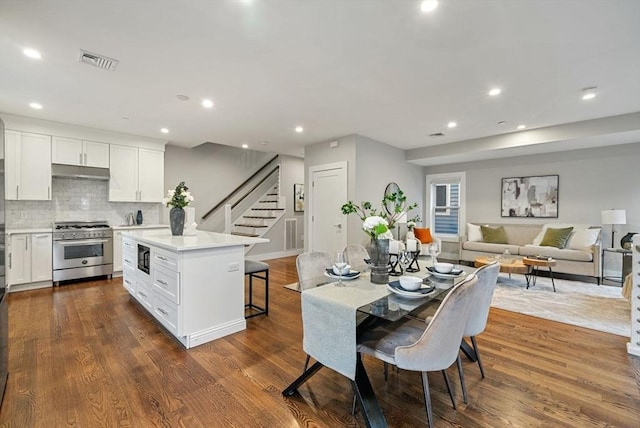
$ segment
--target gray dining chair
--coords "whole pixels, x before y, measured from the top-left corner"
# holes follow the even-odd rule
[[[296,259],[296,266],[298,278],[299,289],[302,291],[303,284],[307,281],[324,276],[326,269],[332,266],[334,262],[332,256],[328,253],[320,251],[312,251],[299,254]],[[310,359],[309,354],[306,357],[303,371],[306,371],[308,367]]]
[[[481,267],[475,271],[475,275],[479,278],[476,287],[478,288],[477,297],[470,309],[464,333],[464,337],[470,337],[482,378],[485,377],[478,347],[476,341],[476,336],[483,332],[486,327],[492,299],[498,278],[500,266],[498,262],[496,261],[492,263]],[[462,371],[459,375],[463,376]]]
[[[427,374],[430,371],[442,371],[454,409],[456,407],[446,370],[456,361],[460,364],[459,348],[466,326],[469,309],[476,295],[477,276],[471,274],[454,288],[445,298],[429,323],[411,320],[378,327],[365,332],[359,339],[357,349],[359,353],[370,355],[387,363],[395,365],[401,369],[421,372],[428,423],[433,428],[433,418]],[[465,387],[463,382],[463,392]]]
[[[369,260],[369,255],[365,247],[361,245],[357,244],[358,245],[349,245],[344,248],[344,253],[348,264],[355,270],[363,272],[368,269],[368,263],[364,260]]]
[[[322,277],[325,273],[327,268],[330,268],[334,262],[333,258],[329,253],[321,251],[312,251],[310,252],[305,252],[298,255],[296,259],[296,266],[299,283],[314,278]]]

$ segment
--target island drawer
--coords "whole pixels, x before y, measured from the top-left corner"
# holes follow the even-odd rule
[[[131,295],[135,296],[136,294],[135,276],[135,271],[123,265],[123,284],[124,288],[128,290]]]
[[[152,291],[144,283],[137,281],[136,284],[136,290],[135,297],[150,313],[153,309],[153,303],[154,297]]]
[[[154,290],[158,293],[172,302],[176,304],[180,304],[179,291],[179,274],[173,271],[156,267],[152,269],[153,284]]]
[[[178,256],[175,254],[169,252],[154,248],[152,248],[152,268],[158,266],[177,272],[178,270]]]
[[[129,268],[135,272],[136,268],[137,268],[136,261],[136,257],[134,252],[125,251],[122,255],[123,269]]]
[[[179,336],[178,321],[178,306],[168,301],[158,294],[154,292],[153,307],[153,313],[156,319],[161,322],[163,326],[176,336]]]

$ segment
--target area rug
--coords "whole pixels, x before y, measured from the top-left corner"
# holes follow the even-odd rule
[[[536,286],[526,289],[526,283],[523,275],[513,274],[511,279],[507,274],[500,274],[499,280],[495,290],[492,302],[492,306],[502,309],[550,320],[622,336],[630,337],[630,303],[621,296],[622,287],[599,285],[572,280],[555,279],[556,291],[554,294],[550,279],[545,277],[538,278]],[[298,282],[283,286],[293,291],[299,292]]]
[[[492,301],[492,306],[499,308],[532,316],[628,337],[630,336],[630,303],[622,297],[622,287],[599,285],[572,280],[555,279],[556,291],[554,294],[550,279],[545,277],[538,278],[535,286],[526,290],[526,283],[523,275],[513,275],[510,279],[507,274],[501,274]]]

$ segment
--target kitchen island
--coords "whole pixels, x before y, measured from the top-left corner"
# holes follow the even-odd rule
[[[134,298],[158,321],[188,349],[245,329],[244,306],[244,245],[269,242],[265,239],[201,231],[189,236],[172,236],[169,230],[137,230],[123,232],[122,239],[123,265],[123,285]]]

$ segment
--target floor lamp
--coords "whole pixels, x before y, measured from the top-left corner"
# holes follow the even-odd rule
[[[626,224],[626,210],[621,210],[612,209],[610,210],[603,210],[601,213],[601,223],[604,225],[610,224],[612,229],[611,248],[614,248],[615,225],[620,224]]]

